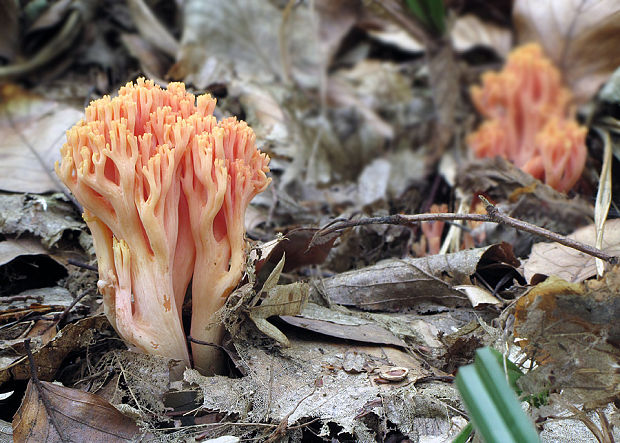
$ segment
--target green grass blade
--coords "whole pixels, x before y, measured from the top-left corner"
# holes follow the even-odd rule
[[[482,348],[476,352],[476,359],[474,364],[460,368],[456,378],[456,383],[474,426],[486,443],[534,443],[539,442],[537,432],[529,418],[522,410],[516,395],[507,382],[502,366],[498,363],[497,356],[490,348]]]

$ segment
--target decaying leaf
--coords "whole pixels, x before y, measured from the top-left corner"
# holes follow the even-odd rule
[[[253,256],[256,256],[256,271],[258,272],[266,262],[275,265],[281,261],[282,257],[286,256],[286,261],[282,270],[285,272],[289,272],[302,266],[317,264],[321,264],[325,260],[335,241],[340,235],[340,233],[334,233],[320,238],[316,242],[314,238],[319,229],[317,228],[298,228],[290,231],[284,235],[266,243],[262,244],[258,250],[252,252]]]
[[[596,267],[594,257],[556,243],[538,243],[533,246],[530,257],[524,264],[524,275],[529,282],[535,274],[554,275],[571,282],[580,282],[596,275]],[[603,236],[602,250],[608,254],[620,256],[620,220],[614,219],[605,222]],[[594,224],[579,229],[568,237],[591,246],[595,244],[596,236]],[[611,266],[607,264],[607,269]]]
[[[543,2],[535,0],[522,0],[514,2],[513,17],[519,43],[535,41],[539,42],[561,71],[565,80],[574,94],[577,101],[583,103],[591,98],[600,87],[620,64],[620,47],[617,43],[617,37],[620,33],[620,3],[615,0],[550,0]]]
[[[75,323],[68,324],[50,341],[46,345],[39,349],[32,351],[38,366],[38,375],[41,380],[52,380],[58,369],[66,357],[70,353],[89,345],[97,331],[102,331],[106,329],[111,330],[111,327],[104,315],[85,318]],[[26,380],[30,378],[30,371],[27,357],[23,356],[8,366],[0,369],[0,385],[11,380]]]
[[[0,87],[0,132],[4,135],[0,140],[0,189],[6,191],[40,193],[61,190],[60,184],[51,173],[54,161],[59,158],[59,150],[65,136],[65,131],[83,116],[82,112],[57,102],[49,100],[23,90],[15,84],[5,84]]]
[[[283,346],[289,346],[289,342],[285,335],[277,328],[266,320],[270,317],[281,315],[296,315],[300,313],[308,298],[308,284],[303,282],[296,282],[291,284],[278,286],[277,284],[285,262],[285,255],[271,273],[265,282],[259,294],[267,294],[260,300],[260,304],[248,307],[248,316],[260,331],[275,340]]]
[[[250,282],[233,292],[229,297],[225,305],[218,314],[228,332],[235,338],[246,319],[250,320],[261,332],[275,340],[283,346],[288,346],[288,341],[285,335],[274,326],[266,320],[270,317],[281,315],[297,315],[306,303],[308,298],[308,284],[304,282],[297,282],[287,285],[277,285],[285,262],[285,256],[283,255],[276,266],[266,278],[263,283],[255,282],[254,269],[248,269],[250,277]]]
[[[282,316],[282,320],[289,324],[303,329],[334,337],[361,342],[390,345],[403,347],[407,346],[405,342],[389,330],[378,323],[372,320],[334,309],[325,308],[313,303],[308,303],[302,311],[296,317],[288,316]]]
[[[614,268],[601,280],[582,283],[570,283],[554,276],[536,286],[516,303],[514,333],[518,341],[530,358],[538,363],[538,367],[518,380],[528,394],[536,395],[546,390],[562,392],[564,401],[587,405],[587,409],[602,406],[620,396],[620,376],[617,371],[617,365],[620,358],[620,326],[616,320],[620,314],[620,273],[618,268]]]
[[[496,245],[485,248],[472,249],[450,254],[445,254],[416,258],[392,259],[382,261],[372,266],[339,274],[321,281],[318,287],[332,302],[365,310],[379,310],[396,311],[431,303],[452,307],[469,305],[469,301],[466,295],[452,286],[471,283],[470,278],[476,271],[479,264],[489,259],[518,266],[518,262],[506,245]]]
[[[114,442],[123,442],[146,437],[132,420],[121,413],[108,402],[93,394],[43,381],[40,382],[42,393],[48,400],[50,409],[47,408],[33,382],[29,381],[24,400],[13,419],[13,438],[17,441],[35,441],[42,442],[65,441]],[[59,429],[54,426],[58,425]]]
[[[456,391],[444,383],[423,387],[414,387],[413,383],[430,374],[416,357],[391,347],[363,346],[354,346],[324,341],[318,341],[293,331],[289,336],[291,346],[272,353],[247,342],[236,342],[235,346],[247,369],[248,376],[235,380],[224,377],[203,377],[193,370],[186,370],[185,379],[188,383],[197,384],[204,393],[202,409],[238,414],[240,421],[265,420],[277,423],[283,420],[289,426],[317,417],[325,424],[320,431],[320,435],[329,435],[329,422],[342,427],[341,432],[353,434],[358,441],[371,441],[372,436],[380,432],[380,417],[408,419],[411,425],[425,422],[434,429],[429,434],[440,435],[448,430],[441,424],[446,422],[446,408],[432,406],[446,402],[455,406]],[[408,377],[400,383],[376,384],[374,379],[379,373],[395,366],[408,369]],[[380,400],[386,396],[403,407],[399,413],[392,409],[386,410]],[[363,362],[359,367],[362,372],[350,371],[352,354],[361,355]],[[408,404],[406,400],[414,397],[416,401]]]

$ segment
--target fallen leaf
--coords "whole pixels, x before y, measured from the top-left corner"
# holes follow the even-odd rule
[[[519,379],[518,383],[527,394],[536,395],[544,391],[562,392],[563,401],[584,404],[587,410],[605,405],[620,396],[620,377],[616,370],[620,355],[620,327],[616,320],[620,314],[620,273],[617,266],[601,280],[582,283],[571,283],[554,276],[537,285],[526,295],[517,301],[515,311],[514,335],[530,359],[537,362],[538,366]]]
[[[253,302],[251,306],[247,308],[249,318],[261,332],[275,340],[283,346],[289,346],[289,342],[286,336],[277,328],[272,324],[267,321],[268,318],[280,315],[298,315],[307,302],[308,296],[308,284],[304,282],[297,282],[286,285],[277,285],[281,273],[285,262],[285,257],[283,254],[282,258],[266,280],[258,294],[259,301]]]
[[[583,103],[590,99],[620,64],[620,48],[617,37],[620,33],[620,3],[616,0],[550,0],[543,2],[535,0],[521,0],[514,2],[513,19],[519,44],[534,41],[539,42],[561,71],[565,80],[575,96],[577,103]]]
[[[571,248],[555,243],[536,243],[533,247],[529,258],[524,262],[524,275],[529,282],[535,274],[554,275],[570,282],[580,282],[597,275],[596,266],[594,257]],[[605,222],[603,236],[602,251],[613,256],[620,256],[620,219],[613,219]],[[579,229],[567,237],[594,247],[596,239],[595,228],[593,224]],[[610,265],[606,263],[606,268],[609,269]]]
[[[489,264],[486,259],[501,261],[512,265],[519,264],[508,247],[504,248],[500,244],[485,248],[472,249],[450,254],[444,254],[417,258],[391,259],[382,261],[372,266],[339,274],[322,280],[318,290],[324,293],[332,302],[348,306],[353,306],[366,310],[378,310],[397,311],[429,303],[452,307],[469,305],[469,301],[466,295],[452,286],[470,283],[470,276],[476,273],[479,263]]]
[[[466,52],[477,47],[489,48],[493,50],[500,56],[506,56],[510,51],[512,47],[512,39],[511,30],[507,27],[498,25],[492,22],[485,21],[476,15],[472,14],[467,14],[457,18],[450,33],[451,40],[454,48],[457,52]]]
[[[44,245],[49,248],[55,245],[67,231],[82,231],[84,224],[81,220],[75,217],[76,213],[75,208],[72,204],[68,203],[63,194],[41,195],[19,194],[2,194],[0,198],[0,232],[5,235],[20,236],[26,233],[39,237]]]
[[[333,337],[367,343],[390,345],[405,347],[408,345],[387,329],[379,324],[369,319],[365,319],[327,308],[322,307],[313,303],[309,303],[298,316],[282,316],[281,319],[287,323],[293,326]]]
[[[33,354],[37,363],[38,375],[41,380],[52,380],[65,358],[71,353],[91,344],[93,338],[97,332],[107,329],[111,330],[111,326],[104,315],[88,317],[77,322],[66,325],[53,339],[40,349],[33,350]],[[23,356],[11,364],[0,369],[0,386],[11,380],[26,380],[30,378],[30,370],[27,357]]]
[[[51,442],[64,441],[115,442],[123,442],[146,437],[132,420],[122,414],[108,402],[93,394],[42,381],[40,383],[43,392],[39,393],[31,379],[28,384],[24,399],[13,419],[13,437],[16,442],[23,441]],[[49,411],[41,398],[42,393],[49,400]],[[57,423],[59,430],[55,427]]]
[[[302,266],[304,266],[323,263],[337,238],[341,235],[337,232],[314,241],[314,236],[320,230],[317,228],[297,228],[291,230],[283,236],[263,244],[258,251],[258,260],[256,264],[256,271],[258,272],[266,262],[275,265],[286,255],[286,261],[284,265],[283,272],[289,272]]]
[[[53,170],[54,161],[60,158],[60,148],[65,138],[65,132],[83,116],[83,112],[57,102],[29,93],[14,84],[5,84],[0,87],[0,133],[4,134],[0,141],[0,189],[6,191],[40,193],[62,190]]]

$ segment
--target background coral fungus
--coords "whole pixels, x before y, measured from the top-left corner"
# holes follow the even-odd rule
[[[244,214],[249,201],[270,183],[267,177],[269,157],[257,150],[253,131],[244,123],[231,118],[218,123],[212,114],[216,102],[209,95],[195,96],[186,92],[183,83],[171,83],[165,91],[151,81],[138,79],[137,84],[128,83],[115,98],[104,97],[91,103],[84,119],[67,132],[67,142],[62,148],[62,163],[56,166],[57,173],[84,207],[84,218],[92,232],[99,266],[99,288],[104,298],[105,313],[123,339],[145,352],[190,362],[181,317],[182,305],[188,285],[193,276],[193,298],[192,333],[199,339],[218,340],[222,333],[206,332],[206,325],[242,276],[244,251]],[[195,351],[194,358],[196,365],[206,370],[215,366],[206,360],[216,358],[212,353]]]
[[[470,134],[467,141],[477,157],[490,157],[499,156],[507,158],[520,168],[559,191],[565,192],[571,189],[579,178],[585,165],[586,153],[585,140],[586,128],[579,126],[575,120],[571,106],[571,93],[562,86],[560,73],[546,57],[538,44],[527,44],[512,51],[502,72],[487,72],[482,77],[482,87],[474,86],[471,91],[472,101],[485,120],[475,133]]]

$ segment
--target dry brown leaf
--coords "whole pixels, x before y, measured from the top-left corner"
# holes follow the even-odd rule
[[[620,377],[616,370],[620,355],[619,347],[620,329],[617,319],[620,314],[620,273],[617,266],[601,280],[582,283],[570,283],[554,276],[536,286],[525,296],[518,300],[515,309],[515,336],[530,358],[538,363],[537,368],[522,377],[519,382],[526,393],[535,395],[546,390],[561,392],[565,401],[583,404],[588,408],[596,408],[616,399],[620,393]]]
[[[74,323],[69,324],[62,329],[53,339],[40,349],[33,351],[38,367],[38,374],[40,379],[45,380],[52,380],[58,369],[68,354],[86,346],[90,345],[96,331],[100,331],[106,329],[112,329],[104,315],[99,316],[89,317]],[[26,380],[30,378],[30,370],[27,357],[25,356],[6,367],[0,368],[0,385],[11,380]]]
[[[132,420],[122,414],[108,402],[96,395],[42,381],[40,385],[49,402],[50,411],[41,399],[41,395],[31,380],[28,385],[24,399],[13,419],[13,437],[16,442],[30,442],[86,441],[95,443],[126,442],[142,436],[138,427]],[[56,430],[55,423],[60,428]],[[54,420],[50,420],[50,413]]]
[[[565,80],[574,94],[578,104],[588,101],[620,64],[620,46],[617,39],[620,34],[620,3],[616,0],[549,0],[542,2],[538,0],[519,0],[514,3],[513,18],[519,44],[534,41],[539,42],[561,71]]]
[[[369,319],[365,319],[327,308],[322,307],[313,303],[309,303],[297,317],[285,316],[281,317],[283,321],[291,325],[304,329],[333,337],[361,342],[406,347],[406,343],[391,332],[377,323]]]
[[[554,275],[570,282],[580,282],[596,275],[596,267],[594,257],[557,243],[538,243],[533,246],[530,257],[524,264],[524,274],[528,282],[535,274]],[[611,255],[620,255],[620,218],[606,221],[603,236],[603,251]],[[594,224],[579,229],[568,237],[594,247],[596,237]]]
[[[289,346],[289,341],[285,335],[277,328],[272,324],[268,322],[267,318],[282,315],[296,315],[300,313],[308,299],[308,284],[304,282],[296,282],[286,285],[277,286],[285,261],[285,255],[283,255],[280,261],[267,278],[262,288],[259,292],[262,296],[260,302],[248,308],[248,315],[250,319],[261,332],[275,340],[283,346]]]
[[[62,190],[53,173],[53,165],[55,160],[60,157],[59,150],[65,139],[65,132],[83,116],[82,112],[62,104],[27,92],[14,84],[0,85],[0,131],[3,135],[0,141],[0,189],[6,191],[40,193]]]
[[[378,310],[397,311],[429,303],[452,307],[459,306],[468,306],[470,302],[465,294],[452,286],[462,284],[470,284],[470,276],[474,274],[481,262],[503,262],[518,267],[518,262],[507,245],[500,244],[484,248],[472,249],[450,254],[443,254],[418,258],[392,259],[382,261],[372,266],[339,274],[321,281],[318,290],[324,293],[332,302],[348,306],[353,306],[366,310]]]

